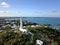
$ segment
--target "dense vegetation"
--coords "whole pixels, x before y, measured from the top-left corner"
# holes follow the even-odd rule
[[[9,28],[7,30],[7,28],[2,32],[0,32],[0,45],[36,45],[36,39],[42,40],[44,43],[44,45],[60,45],[60,30],[57,30],[50,27],[39,27],[31,28],[33,27],[29,27],[26,29],[31,30],[29,31],[33,33],[33,35],[24,34],[15,32]]]
[[[42,45],[60,45],[60,30],[54,29],[52,28],[50,24],[44,24],[39,26],[41,27],[31,27],[31,25],[35,25],[35,26],[39,24],[35,23],[24,21],[23,24],[25,26],[29,26],[30,24],[30,27],[27,27],[28,30],[33,33],[33,35],[25,34],[27,33],[23,34],[20,32],[15,32],[11,29],[12,28],[7,26],[6,28],[2,28],[0,29],[5,31],[1,32],[0,33],[0,45],[36,45],[36,40],[38,39],[44,42],[44,44]],[[12,24],[10,24],[11,22],[16,22],[14,24],[18,25],[16,26],[20,25],[20,21],[18,20],[13,20],[9,23],[11,26]],[[60,24],[56,25],[59,27],[60,27]],[[3,25],[8,25],[6,23]],[[46,26],[48,27],[45,27]]]
[[[50,27],[42,27],[30,28],[29,26],[29,30],[36,35],[35,36],[35,37],[43,41],[45,40],[49,40],[47,41],[51,44],[49,45],[60,45],[60,30],[57,30]]]

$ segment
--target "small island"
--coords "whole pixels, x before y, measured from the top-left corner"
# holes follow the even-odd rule
[[[39,24],[31,22],[24,20],[22,21],[23,25],[23,29],[26,29],[32,33],[34,35],[30,35],[30,33],[23,33],[19,31],[20,24],[20,20],[6,20],[5,18],[1,18],[3,19],[0,19],[0,45],[37,45],[36,42],[36,40],[41,40],[43,43],[43,45],[60,45],[60,29],[59,28],[57,29],[58,28],[53,28],[50,24]],[[59,27],[60,25],[58,24],[56,25]]]

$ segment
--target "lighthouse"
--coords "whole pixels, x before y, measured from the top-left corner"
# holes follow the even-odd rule
[[[20,26],[21,30],[23,27],[22,24],[23,26],[22,22],[23,24],[22,19],[22,17],[20,17]]]
[[[27,29],[23,29],[23,24],[22,17],[20,17],[20,25],[19,30],[24,33],[28,32],[27,31]]]

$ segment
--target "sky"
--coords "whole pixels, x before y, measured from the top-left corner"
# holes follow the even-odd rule
[[[13,17],[11,16],[21,17],[19,16],[28,17],[60,17],[60,0],[0,0],[0,16],[5,17],[9,17],[7,16]]]

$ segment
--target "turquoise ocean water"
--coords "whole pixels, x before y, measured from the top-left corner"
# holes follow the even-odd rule
[[[60,24],[60,17],[23,17],[23,20],[25,20],[36,23],[41,24],[51,24],[53,26],[57,26],[55,25]],[[17,20],[21,18],[19,17],[10,17],[7,19],[13,19]]]

